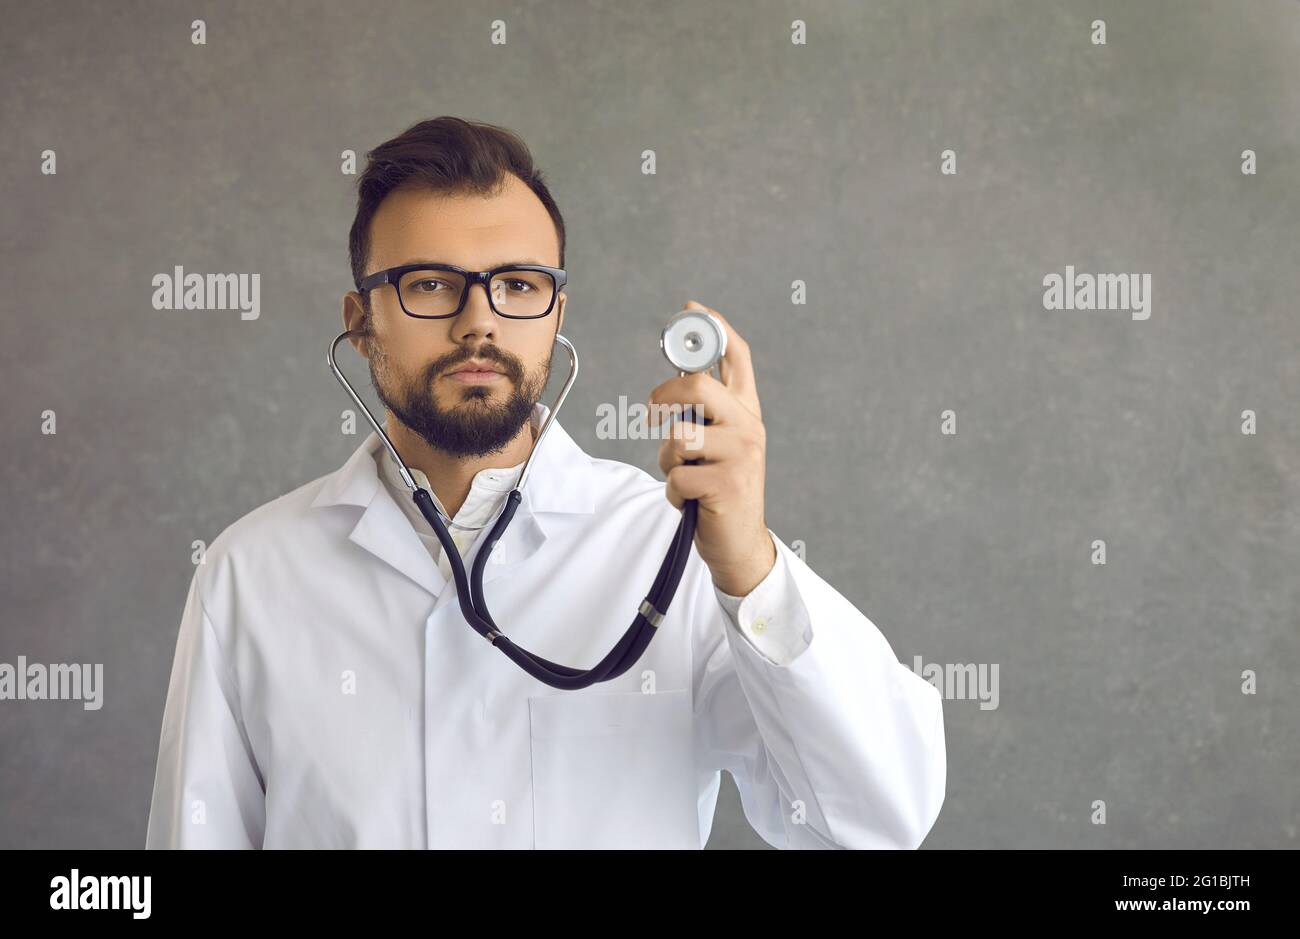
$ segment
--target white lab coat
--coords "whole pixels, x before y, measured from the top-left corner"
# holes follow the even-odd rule
[[[378,437],[372,433],[341,468],[255,510],[226,529],[211,545],[192,582],[181,622],[162,728],[146,847],[391,848],[700,848],[708,841],[723,768],[735,777],[747,819],[765,841],[780,848],[914,848],[921,843],[938,815],[945,794],[946,762],[941,695],[901,663],[877,627],[776,538],[778,565],[730,616],[694,548],[672,605],[642,659],[619,678],[578,691],[558,691],[526,674],[463,622],[453,579],[447,582],[377,473]],[[601,659],[630,625],[658,570],[681,515],[664,497],[664,483],[635,467],[585,455],[556,420],[539,449],[516,516],[485,571],[485,594],[494,619],[516,643],[552,661],[585,668]],[[798,652],[789,662],[763,654],[741,629],[773,620]],[[468,569],[481,540],[465,555]]]

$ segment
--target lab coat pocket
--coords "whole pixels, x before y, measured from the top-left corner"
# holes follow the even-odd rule
[[[699,848],[699,822],[692,734],[692,707],[687,689],[651,693],[612,693],[562,692],[529,698],[534,834],[535,848]]]

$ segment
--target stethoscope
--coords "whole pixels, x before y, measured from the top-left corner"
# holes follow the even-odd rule
[[[332,373],[367,419],[396,463],[403,482],[410,489],[413,500],[438,537],[453,572],[461,611],[470,626],[530,675],[557,689],[576,690],[621,676],[643,655],[668,610],[684,571],[696,531],[698,500],[685,500],[679,525],[652,587],[638,609],[633,622],[610,652],[590,669],[578,669],[552,662],[532,653],[511,641],[498,627],[487,608],[483,593],[484,566],[516,513],[533,459],[577,377],[578,359],[573,344],[558,332],[555,341],[565,349],[570,361],[570,374],[538,433],[517,484],[508,495],[498,517],[476,557],[468,577],[460,552],[447,527],[453,521],[436,497],[417,483],[387,434],[343,374],[334,359],[339,342],[355,334],[347,330],[331,341],[326,358]],[[722,360],[726,345],[726,333],[719,320],[707,312],[691,309],[674,314],[660,337],[660,346],[667,359],[683,373],[707,371]],[[695,420],[690,408],[686,409],[685,419]]]

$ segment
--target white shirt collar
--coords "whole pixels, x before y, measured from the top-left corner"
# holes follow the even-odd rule
[[[525,465],[526,459],[511,467],[486,467],[474,475],[469,492],[453,518],[450,530],[455,540],[460,544],[462,532],[475,532],[485,526],[495,515],[508,493],[516,487]],[[419,533],[435,538],[431,527],[415,505],[401,476],[397,463],[384,446],[375,455],[381,479]],[[412,478],[427,491],[434,492],[427,475],[417,468],[409,467]],[[540,412],[535,408],[530,421],[534,435],[539,429]]]

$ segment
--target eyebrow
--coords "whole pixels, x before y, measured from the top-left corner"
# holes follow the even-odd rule
[[[488,265],[484,270],[491,270],[518,264],[530,264],[542,266],[551,266],[542,261],[530,258],[520,259],[504,260]],[[402,263],[407,264],[445,264],[449,262],[427,258],[415,258]]]

